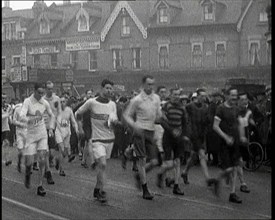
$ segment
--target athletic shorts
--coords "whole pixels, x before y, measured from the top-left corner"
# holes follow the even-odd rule
[[[10,136],[10,131],[3,131],[1,135],[1,145],[3,145],[3,141],[5,140],[9,140]]]
[[[29,140],[27,139],[25,148],[23,152],[24,155],[34,155],[38,152],[36,151],[46,150],[44,151],[49,151],[48,144],[48,138],[46,137],[44,138],[42,138],[38,140],[33,141],[29,139]]]
[[[195,152],[197,152],[201,149],[206,150],[206,140],[205,138],[201,138],[197,137],[198,138],[191,138],[192,146],[192,150]]]
[[[16,135],[16,137],[17,149],[20,150],[24,149],[26,142],[26,134],[17,132]]]
[[[156,126],[155,124],[155,130],[154,137],[156,141],[157,149],[158,147],[159,152],[164,152],[163,145],[163,138],[164,130],[162,126],[157,124]]]
[[[65,136],[64,138],[63,136],[59,130],[57,129],[56,128],[55,135],[55,139],[57,144],[63,143],[63,145],[61,145],[62,149],[63,152],[66,147],[67,149],[70,148],[70,136],[71,136],[70,134]]]
[[[222,169],[225,169],[239,165],[240,161],[240,157],[241,157],[240,153],[239,146],[238,144],[233,144],[232,146],[228,146],[225,142],[226,141],[222,140],[220,156],[221,156],[221,163]]]
[[[171,134],[166,131],[165,130],[163,137],[163,145],[165,160],[172,160],[178,158],[179,158],[184,155],[185,149],[185,143],[183,137],[181,136],[177,138],[173,137]]]
[[[134,150],[135,153],[137,157],[145,158],[146,157],[149,159],[156,159],[158,156],[158,150],[154,136],[154,131],[144,130],[143,131],[141,135],[134,134],[133,138]]]
[[[55,138],[55,130],[53,131],[53,135],[51,138],[49,135],[49,130],[47,130],[48,138],[48,142],[47,140],[49,147],[49,149],[53,149],[55,150],[59,149],[57,148],[57,144]]]
[[[107,160],[108,159],[112,156],[111,155],[113,147],[113,142],[107,143],[100,142],[98,141],[94,142],[93,143],[91,139],[89,141],[89,147],[92,147],[92,151],[95,159],[98,159],[105,156]]]

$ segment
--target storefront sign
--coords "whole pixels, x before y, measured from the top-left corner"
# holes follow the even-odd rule
[[[66,41],[66,51],[72,51],[87,50],[91,50],[100,49],[100,38],[90,37],[92,38],[80,39],[71,39]]]
[[[26,65],[26,46],[22,46],[22,51],[20,59],[21,63],[21,64]]]
[[[21,75],[21,67],[19,66],[15,66],[17,67],[12,67],[10,71],[11,75],[11,81],[14,82],[20,82],[22,80]]]
[[[44,46],[42,47],[33,47],[29,50],[29,54],[31,55],[40,54],[46,54],[57,53],[61,52],[55,47],[57,46]]]
[[[73,71],[69,69],[65,71],[65,77],[66,81],[73,81]]]
[[[115,84],[114,86],[115,90],[121,91],[125,91],[125,86],[123,85]]]

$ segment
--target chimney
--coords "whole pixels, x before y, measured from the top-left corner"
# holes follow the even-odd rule
[[[63,0],[63,5],[68,5],[72,2],[70,0]]]
[[[5,0],[4,3],[4,7],[6,8],[10,8],[10,1],[9,0]]]

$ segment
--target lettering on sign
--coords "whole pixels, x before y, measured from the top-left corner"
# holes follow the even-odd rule
[[[21,80],[21,67],[19,66],[17,67],[12,67],[10,71],[11,73],[11,81],[14,82],[20,82]]]
[[[55,47],[57,46],[45,46],[43,47],[32,47],[29,52],[30,55],[37,54],[46,54],[53,53],[57,53],[61,52]]]
[[[37,80],[37,69],[30,69],[29,74],[29,81],[32,81],[36,82]]]
[[[26,65],[26,46],[22,46],[22,51],[21,55],[20,60],[23,65]]]
[[[114,88],[121,91],[125,91],[125,87],[126,86],[117,84],[113,86],[116,87]]]
[[[87,50],[91,50],[100,49],[100,40],[92,39],[82,40],[75,41],[77,40],[66,41],[66,51],[72,51]]]
[[[66,70],[65,73],[66,82],[67,81],[73,81],[73,71],[69,69],[70,70]]]

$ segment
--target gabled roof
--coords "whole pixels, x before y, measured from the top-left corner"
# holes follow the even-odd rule
[[[201,3],[204,1],[200,0],[181,0],[181,9],[170,23],[169,27],[177,27],[194,26],[220,24],[237,24],[238,20],[241,15],[242,11],[241,12],[242,0],[210,0],[218,5],[216,13],[215,22],[208,23],[203,20],[203,11]],[[158,25],[154,16],[150,20],[150,28],[156,28],[163,26]],[[170,3],[170,0],[166,1]],[[164,26],[166,28],[169,26]]]
[[[101,33],[101,40],[104,41],[108,33],[112,26],[119,14],[122,8],[126,9],[130,16],[133,20],[142,34],[144,39],[148,38],[147,37],[147,31],[143,24],[136,15],[134,11],[128,3],[127,1],[119,1],[116,5],[109,18],[106,22]]]

